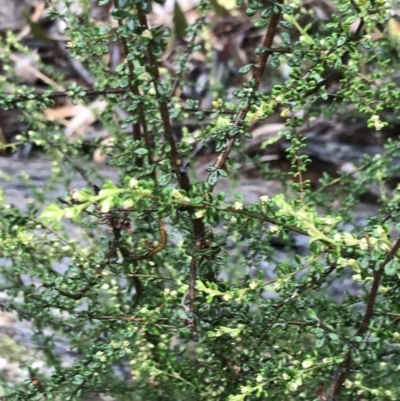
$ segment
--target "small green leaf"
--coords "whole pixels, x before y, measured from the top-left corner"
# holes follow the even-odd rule
[[[257,21],[254,25],[254,27],[258,29],[263,28],[268,25],[268,21]]]
[[[80,385],[84,383],[86,379],[85,378],[85,377],[79,374],[78,374],[73,377],[73,383],[76,385]]]
[[[249,8],[246,9],[246,15],[249,17],[251,17],[255,15],[257,11],[258,10],[249,7]]]
[[[65,212],[65,210],[60,208],[58,205],[52,204],[45,209],[43,211],[40,216],[40,218],[43,222],[47,223],[60,221],[63,217]]]
[[[345,25],[351,25],[355,22],[356,22],[359,17],[358,15],[352,15],[354,16],[350,16],[345,19],[344,22]]]
[[[261,18],[266,19],[268,19],[272,13],[272,7],[270,7],[266,9],[261,12]]]
[[[129,17],[129,13],[127,11],[120,8],[113,8],[111,11],[111,15],[116,19],[122,19],[128,17]]]
[[[282,40],[288,45],[292,44],[291,43],[291,40],[290,35],[286,32],[281,32],[280,37],[281,35]]]
[[[280,65],[280,59],[279,55],[274,55],[273,57],[272,55],[271,62],[271,66],[274,68],[278,68]]]
[[[110,197],[105,198],[104,200],[100,202],[101,207],[101,211],[104,213],[108,213],[110,210],[112,206],[114,198],[110,196]]]
[[[286,29],[291,29],[293,28],[293,24],[288,21],[282,20],[281,19],[280,24],[281,26]]]
[[[226,195],[226,193],[222,191],[220,191],[217,195],[217,200],[222,201],[225,199]]]
[[[394,276],[397,273],[398,269],[399,266],[397,261],[395,260],[390,260],[385,266],[384,270],[386,275],[390,276]]]
[[[167,38],[171,37],[171,33],[169,29],[164,27],[164,28],[159,29],[157,32],[158,36],[162,37],[163,38]]]
[[[145,148],[139,148],[135,150],[134,149],[134,153],[138,155],[142,155],[140,156],[146,155],[148,154],[148,150]]]
[[[208,290],[208,289],[205,285],[201,280],[196,280],[196,284],[195,288],[199,291],[203,292],[207,292]]]
[[[219,175],[217,171],[213,171],[215,172],[212,172],[208,178],[207,182],[208,182],[209,185],[213,186],[217,183]]]
[[[290,15],[294,13],[294,8],[292,6],[288,5],[282,5],[282,9],[283,13],[288,14]]]
[[[361,41],[361,46],[366,50],[370,50],[372,48],[372,44],[371,43],[367,41],[363,41],[362,43]]]
[[[310,318],[314,320],[319,321],[319,320],[314,310],[310,308],[307,309],[307,314]]]
[[[218,171],[219,175],[223,177],[227,177],[228,175],[228,174],[225,170],[221,169],[216,170]]]
[[[292,58],[288,58],[287,61],[288,65],[293,68],[296,67],[300,66],[302,60],[300,58],[296,58],[294,57]]]
[[[337,41],[336,46],[339,47],[343,45],[346,41],[347,40],[346,37],[341,36]]]
[[[240,73],[238,74],[244,75],[248,73],[253,65],[254,64],[250,64],[246,65],[240,68],[238,72]]]
[[[172,178],[172,174],[170,172],[169,174],[165,174],[161,176],[158,180],[159,185],[164,186],[168,185],[170,182]]]

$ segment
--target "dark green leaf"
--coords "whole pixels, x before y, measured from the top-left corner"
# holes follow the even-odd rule
[[[247,65],[246,65],[240,68],[238,72],[239,72],[239,74],[243,75],[247,74],[250,70],[252,68],[253,64],[249,64]]]
[[[180,38],[184,38],[186,34],[186,30],[188,25],[186,19],[186,18],[177,0],[175,0],[174,7],[173,21],[176,35]]]
[[[137,148],[139,149],[135,149],[134,152],[135,154],[140,155],[146,155],[148,154],[148,150],[145,148]]]

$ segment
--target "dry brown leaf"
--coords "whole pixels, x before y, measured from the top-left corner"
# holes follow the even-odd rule
[[[24,67],[26,71],[27,74],[28,72],[37,78],[42,80],[44,82],[49,85],[57,85],[57,83],[37,69],[37,68],[31,65],[32,64],[25,63]],[[18,63],[22,63],[22,61],[21,57],[20,57],[15,54],[12,54],[8,57],[17,64]],[[60,91],[64,91],[66,89],[62,88],[64,87],[58,86],[56,90]]]
[[[109,145],[104,149],[99,149],[101,148],[96,149],[93,155],[93,160],[98,163],[105,163],[106,160],[109,153],[112,149],[114,141],[114,137],[110,137],[101,141],[101,145]]]
[[[97,100],[89,105],[79,104],[76,105],[70,104],[60,107],[52,109],[48,109],[44,112],[47,119],[56,121],[66,126],[65,135],[66,133],[67,138],[72,139],[77,136],[81,136],[86,134],[90,127],[97,119],[97,115],[103,113],[109,103],[103,100]]]
[[[60,107],[59,107],[52,109],[46,109],[44,112],[45,116],[48,120],[59,121],[64,120],[68,118],[74,117],[78,115],[83,112],[86,108],[87,107],[81,104],[75,105],[74,105],[70,103]]]
[[[324,388],[322,386],[318,386],[315,390],[315,394],[318,400],[321,401],[326,401],[327,399]]]
[[[80,136],[85,135],[86,131],[89,129],[90,125],[94,123],[97,119],[96,115],[100,114],[104,112],[109,102],[102,100],[95,100],[92,104],[84,108],[81,113],[72,118],[68,124],[65,132],[67,137],[71,139],[78,135]]]

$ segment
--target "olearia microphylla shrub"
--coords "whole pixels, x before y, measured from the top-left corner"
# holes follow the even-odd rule
[[[334,11],[327,21],[319,21],[316,5],[299,1],[239,1],[229,7],[222,1],[200,0],[196,6],[197,20],[186,20],[180,5],[174,5],[174,22],[170,27],[150,23],[156,3],[136,0],[100,0],[97,5],[109,8],[109,20],[101,24],[89,15],[94,2],[81,0],[78,12],[73,1],[47,3],[47,19],[63,21],[69,54],[87,70],[93,79],[92,87],[68,80],[61,72],[38,59],[37,64],[52,80],[41,94],[16,79],[11,54],[28,54],[31,50],[11,32],[0,37],[2,66],[0,108],[20,111],[28,126],[8,148],[34,144],[53,162],[46,185],[30,185],[34,201],[25,206],[8,202],[6,189],[0,192],[1,307],[32,328],[31,347],[20,345],[6,357],[19,365],[19,375],[11,380],[0,378],[0,395],[8,400],[81,400],[108,396],[118,401],[203,400],[249,401],[254,400],[400,400],[399,367],[400,358],[399,189],[389,190],[386,182],[397,177],[400,146],[397,134],[384,141],[384,152],[357,160],[352,171],[323,176],[315,186],[306,178],[311,161],[306,152],[308,137],[301,128],[318,118],[355,118],[376,131],[393,128],[398,119],[400,92],[397,83],[398,47],[385,32],[392,5],[387,1],[335,0],[330,5]],[[253,203],[244,192],[231,197],[230,188],[220,190],[218,184],[237,180],[234,158],[243,154],[244,138],[251,137],[251,127],[278,112],[285,127],[262,145],[265,149],[283,141],[289,169],[284,173],[266,165],[259,167],[262,181],[284,180],[281,193],[265,193]],[[70,141],[63,125],[45,117],[45,112],[62,96],[84,106],[92,103],[94,97],[106,102],[105,110],[95,117],[113,139],[105,145],[95,142],[107,155],[108,164],[119,174],[115,180],[105,179],[87,159],[87,144],[83,136]],[[237,64],[243,57],[231,57],[240,81],[218,86],[211,34],[217,17],[225,15],[244,18],[261,37],[249,64]],[[184,88],[191,87],[189,56],[200,52],[208,59],[205,70],[210,77],[211,108],[204,108],[196,97],[180,96]],[[379,211],[358,225],[354,213],[371,186],[378,188]],[[215,156],[208,164],[206,178],[195,174],[194,142],[210,143]],[[113,69],[107,59],[111,45],[117,46],[122,57]],[[189,118],[199,122],[197,131],[186,128],[176,132]],[[70,182],[75,173],[86,182],[81,188],[71,188]],[[300,252],[292,239],[301,237],[306,242],[307,252]],[[58,198],[52,195],[58,184],[65,184],[66,192]],[[336,298],[329,289],[339,282],[342,296]],[[265,264],[274,265],[272,277],[265,274]],[[64,353],[59,352],[60,341],[68,344]],[[278,241],[285,250],[285,257],[274,244]],[[345,287],[345,280],[352,281],[352,291]],[[256,155],[245,162],[259,162]]]

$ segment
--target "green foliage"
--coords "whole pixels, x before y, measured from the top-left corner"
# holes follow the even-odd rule
[[[18,346],[17,358],[26,379],[23,383],[1,380],[1,390],[8,400],[80,400],[90,393],[111,395],[118,400],[321,400],[324,393],[331,400],[400,400],[398,373],[400,344],[398,270],[400,241],[392,238],[398,229],[399,193],[385,190],[385,183],[395,175],[400,154],[400,142],[396,137],[385,143],[386,153],[361,159],[355,173],[322,178],[316,190],[305,177],[311,159],[303,152],[308,140],[297,129],[318,116],[329,117],[351,107],[364,124],[379,131],[393,123],[387,115],[400,111],[400,91],[393,77],[398,67],[389,39],[371,40],[377,25],[387,22],[387,2],[336,0],[337,12],[328,23],[318,25],[316,15],[300,6],[300,2],[247,2],[245,11],[256,27],[269,31],[262,46],[256,47],[257,62],[236,67],[246,80],[241,87],[214,98],[212,111],[201,109],[197,100],[175,97],[175,89],[189,84],[185,74],[188,55],[201,49],[199,38],[209,30],[205,17],[210,10],[226,11],[222,3],[202,0],[198,7],[203,16],[190,26],[179,6],[175,5],[176,36],[182,40],[186,29],[186,48],[176,52],[174,76],[160,62],[171,34],[167,28],[147,26],[151,3],[137,0],[114,0],[111,13],[119,25],[96,25],[88,15],[89,1],[82,1],[86,11],[78,16],[66,1],[65,13],[52,7],[48,17],[66,20],[71,55],[81,61],[96,79],[92,90],[66,82],[46,65],[47,73],[56,83],[40,95],[17,82],[9,56],[12,51],[29,52],[11,33],[1,39],[2,59],[7,76],[1,79],[0,107],[23,110],[30,130],[16,138],[19,144],[36,143],[55,163],[46,191],[34,188],[37,202],[26,209],[10,206],[1,192],[0,229],[1,283],[5,297],[3,307],[28,320],[34,329],[33,340],[47,369],[34,371]],[[235,178],[229,155],[240,154],[251,123],[271,116],[277,109],[285,119],[285,129],[265,147],[282,138],[288,143],[289,174],[263,169],[264,178],[283,178],[288,192],[247,203],[245,192],[233,199],[213,189],[221,179]],[[87,103],[93,92],[108,102],[106,110],[97,118],[113,136],[112,150],[108,149],[109,163],[120,171],[118,183],[101,179],[81,164],[84,140],[68,141],[60,126],[44,118],[42,110],[53,105],[60,86],[73,101]],[[204,181],[193,181],[188,163],[194,140],[212,138],[219,156]],[[370,217],[366,226],[356,226],[353,212],[371,184],[380,187],[381,214]],[[89,185],[72,191],[60,201],[47,197],[55,183],[69,183],[71,171],[81,173]],[[275,83],[269,92],[259,90],[264,69],[271,76],[280,65],[290,66],[289,78]],[[349,274],[359,290],[344,294],[342,302],[330,294],[329,286]],[[186,130],[179,140],[170,121],[185,121],[189,115],[203,123],[199,134]],[[124,48],[125,58],[113,71],[103,57],[116,40]],[[77,356],[68,365],[55,350],[57,337],[63,337]],[[309,237],[309,252],[302,256],[292,244],[292,233]],[[278,237],[287,249],[285,260],[279,259],[272,241]],[[329,74],[341,74],[339,90],[329,91]],[[275,277],[264,277],[264,263],[276,264]],[[299,24],[307,12],[319,29]],[[115,114],[117,107],[129,113],[123,119]],[[60,262],[69,265],[61,274],[55,267]],[[279,47],[272,47],[273,36],[281,38]]]

